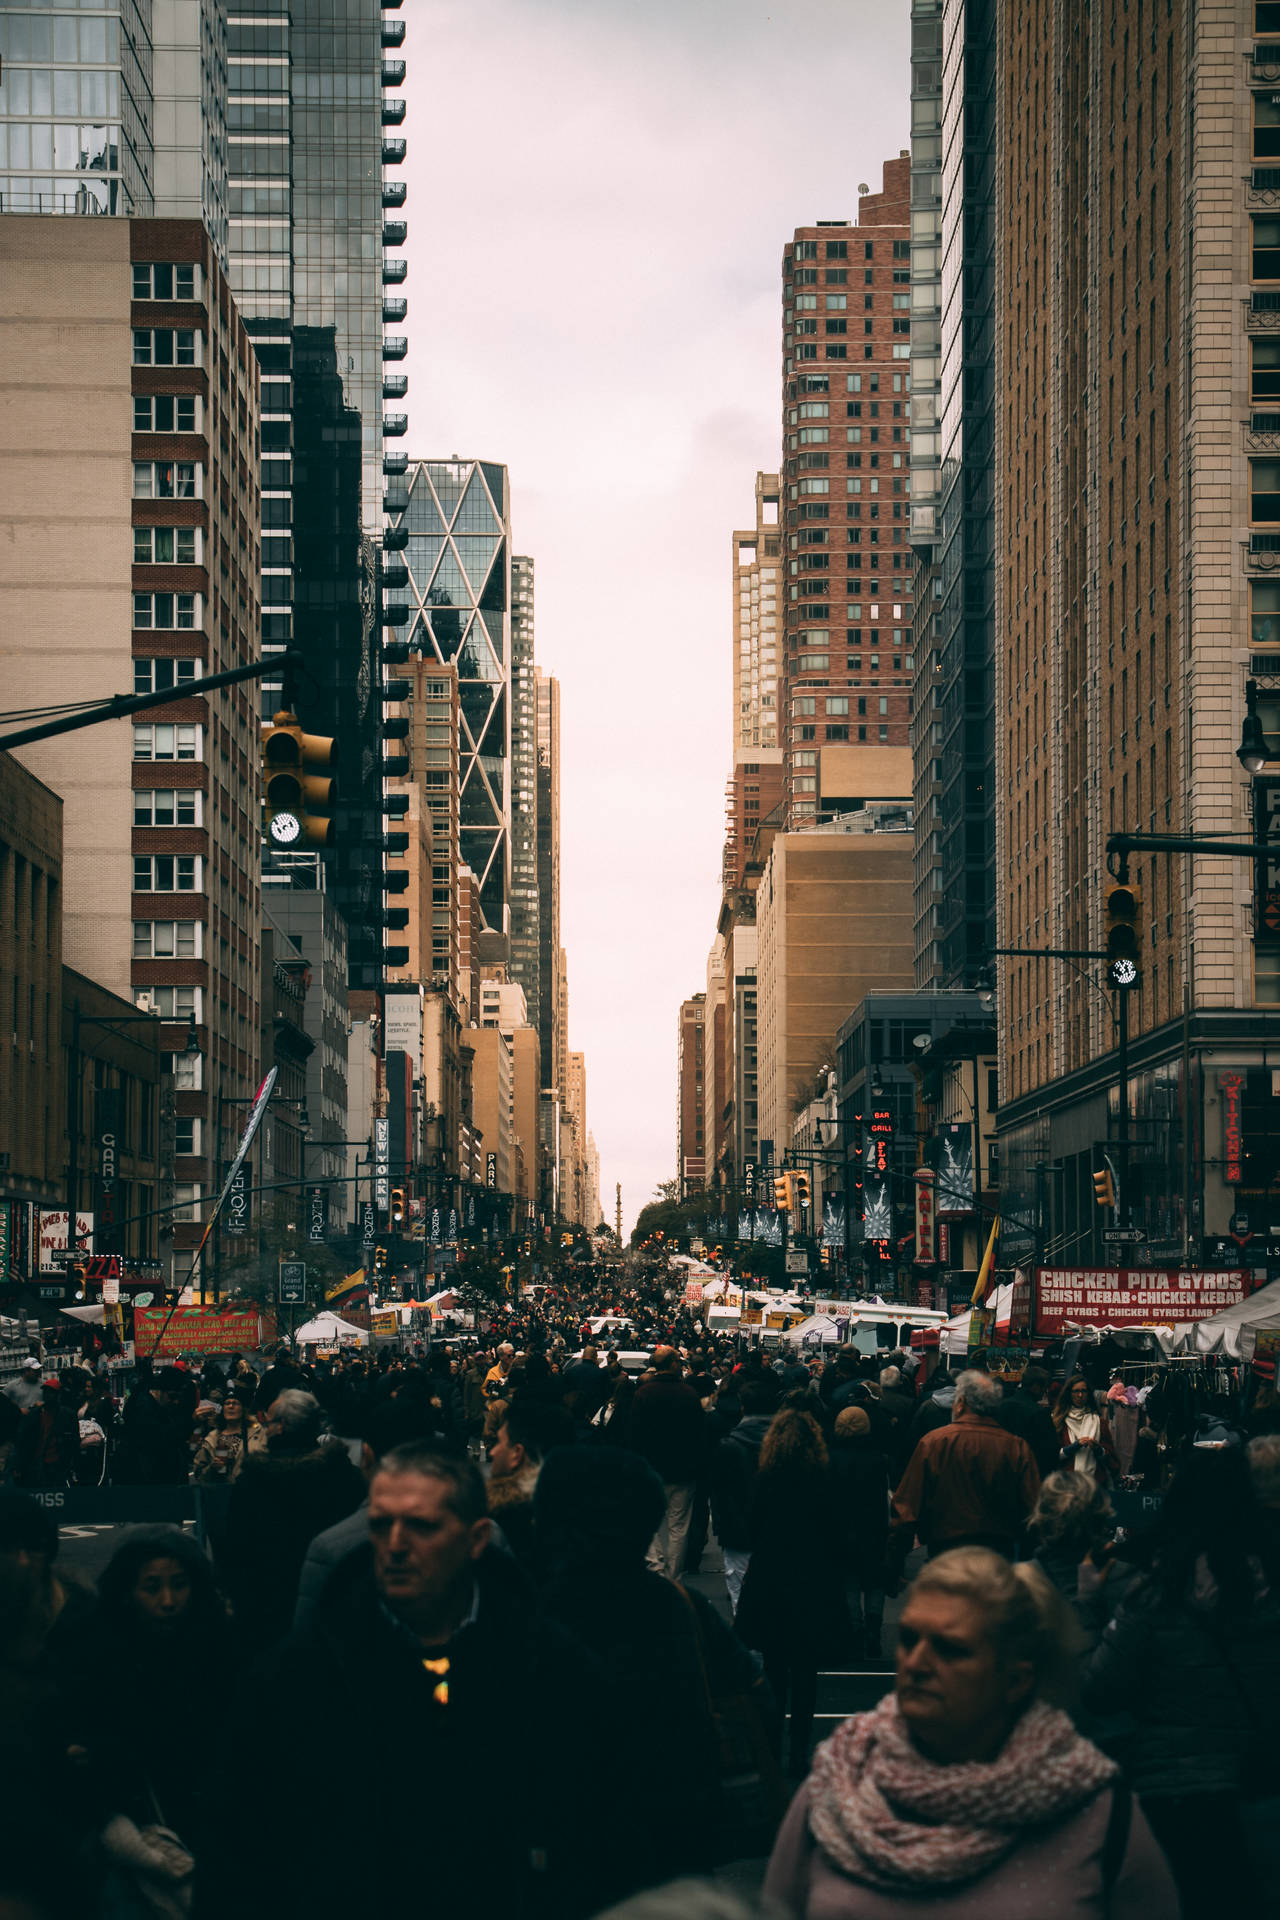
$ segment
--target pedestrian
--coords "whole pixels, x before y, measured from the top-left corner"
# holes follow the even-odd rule
[[[799,1777],[807,1768],[816,1702],[817,1672],[824,1661],[846,1657],[853,1637],[842,1588],[838,1531],[835,1516],[836,1492],[827,1449],[817,1419],[809,1412],[784,1407],[773,1419],[763,1441],[752,1490],[751,1548],[734,1627],[747,1645],[759,1651],[780,1713],[790,1710],[788,1769]]]
[[[777,1383],[760,1378],[750,1382],[741,1390],[743,1416],[729,1434],[719,1441],[712,1456],[710,1493],[712,1519],[716,1538],[721,1548],[725,1579],[731,1613],[736,1613],[751,1551],[754,1482],[762,1446],[778,1404]]]
[[[889,1364],[878,1373],[879,1401],[884,1423],[881,1444],[894,1484],[900,1477],[909,1456],[909,1437],[916,1410],[914,1396],[904,1389],[901,1367]]]
[[[573,1445],[573,1420],[568,1408],[520,1393],[507,1406],[489,1457],[488,1505],[491,1517],[500,1527],[513,1553],[526,1561],[533,1550],[534,1496],[543,1462],[553,1448]]]
[[[1034,1562],[1075,1612],[1089,1646],[1095,1644],[1107,1616],[1099,1608],[1101,1582],[1109,1575],[1114,1554],[1114,1513],[1105,1490],[1087,1474],[1057,1470],[1043,1481],[1028,1527],[1035,1546]]]
[[[514,1345],[508,1340],[499,1345],[495,1362],[484,1375],[483,1389],[487,1398],[506,1398],[506,1385],[516,1358]]]
[[[186,1485],[191,1465],[189,1442],[192,1421],[183,1409],[187,1386],[175,1369],[152,1370],[149,1364],[139,1371],[139,1377],[124,1405],[121,1421],[122,1438],[113,1467],[113,1477],[123,1484],[148,1485]]]
[[[221,1904],[250,1920],[305,1913],[309,1920],[349,1920],[354,1913],[466,1915],[482,1920],[582,1920],[631,1889],[616,1844],[616,1810],[629,1804],[631,1777],[603,1673],[589,1652],[541,1615],[516,1561],[491,1546],[483,1478],[472,1460],[409,1443],[383,1458],[369,1490],[369,1545],[348,1579],[332,1582],[310,1627],[287,1640],[258,1673],[253,1698],[288,1701],[277,1735],[288,1743],[271,1775],[271,1819],[241,1818],[229,1824],[219,1868]],[[317,1801],[337,1765],[358,1764],[362,1755],[386,1783],[410,1781],[431,1819],[426,1850],[411,1826],[392,1822],[375,1845],[281,1844],[280,1837],[314,1830]]]
[[[1052,1418],[1065,1463],[1101,1482],[1106,1480],[1115,1455],[1107,1419],[1098,1409],[1093,1391],[1082,1374],[1074,1374],[1062,1383],[1052,1411]]]
[[[38,1355],[29,1355],[22,1361],[18,1374],[9,1378],[1,1391],[6,1399],[22,1413],[41,1405],[41,1381],[44,1369]]]
[[[1183,1920],[1202,1920],[1222,1912],[1221,1863],[1231,1861],[1231,1902],[1244,1910],[1265,1911],[1271,1882],[1270,1840],[1258,1847],[1280,1812],[1280,1777],[1267,1707],[1280,1684],[1280,1571],[1241,1449],[1191,1449],[1171,1483],[1155,1525],[1149,1573],[1130,1590],[1084,1666],[1083,1700],[1098,1713],[1128,1712],[1131,1724],[1123,1748],[1128,1776],[1171,1863],[1182,1903]]]
[[[80,1450],[79,1423],[73,1395],[63,1393],[58,1375],[47,1375],[41,1383],[41,1403],[23,1414],[15,1437],[13,1455],[14,1477],[18,1485],[29,1488],[64,1488],[74,1481]]]
[[[674,1580],[680,1577],[691,1514],[694,1485],[706,1454],[705,1414],[695,1391],[681,1376],[679,1356],[674,1347],[660,1344],[652,1353],[653,1375],[637,1389],[631,1410],[629,1444],[657,1471],[666,1489],[666,1511],[650,1547],[649,1565]]]
[[[1042,1479],[1059,1465],[1061,1442],[1047,1404],[1050,1376],[1044,1368],[1028,1363],[1017,1387],[1005,1394],[997,1416],[1002,1426],[1025,1441],[1031,1450]]]
[[[927,1433],[946,1427],[951,1419],[959,1373],[941,1369],[935,1376],[930,1392],[919,1401],[907,1434],[905,1444],[908,1463],[918,1443]]]
[[[229,1379],[224,1387],[222,1403],[211,1429],[197,1451],[193,1465],[193,1477],[198,1484],[230,1484],[238,1478],[248,1456],[267,1450],[266,1432],[253,1420],[247,1390],[239,1380]]]
[[[917,1445],[892,1501],[892,1528],[889,1559],[891,1586],[898,1578],[916,1535],[932,1556],[959,1545],[980,1543],[1012,1558],[1039,1491],[1040,1479],[1028,1445],[999,1425],[997,1416],[1002,1400],[1001,1385],[985,1372],[967,1371],[958,1379],[949,1425],[926,1433]]]
[[[847,1406],[837,1414],[829,1452],[834,1486],[833,1521],[837,1531],[841,1564],[858,1652],[876,1668],[881,1664],[886,1572],[885,1559],[888,1536],[889,1481],[885,1457],[874,1442],[869,1414],[863,1407]]]
[[[849,1718],[822,1747],[783,1824],[766,1873],[765,1892],[791,1920],[1024,1920],[1072,1920],[1087,1912],[1113,1920],[1178,1920],[1177,1894],[1158,1845],[1112,1760],[1079,1735],[1059,1704],[1075,1647],[1067,1608],[1038,1571],[976,1546],[942,1553],[922,1570],[907,1596],[900,1623],[895,1689],[876,1709]]]
[[[364,1482],[342,1443],[321,1443],[321,1408],[312,1394],[288,1388],[269,1406],[266,1423],[267,1447],[247,1458],[231,1490],[218,1558],[239,1632],[255,1650],[271,1645],[290,1629],[301,1568],[312,1538],[353,1511],[364,1497]]]

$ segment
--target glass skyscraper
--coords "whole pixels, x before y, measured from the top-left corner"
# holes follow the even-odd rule
[[[539,1027],[541,983],[540,946],[540,899],[538,881],[538,759],[534,629],[534,561],[525,555],[512,557],[512,595],[511,736],[512,740],[511,811],[510,977],[524,989],[530,1025]]]

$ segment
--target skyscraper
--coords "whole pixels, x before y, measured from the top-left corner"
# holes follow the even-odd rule
[[[789,824],[793,826],[858,805],[871,789],[849,783],[848,756],[823,757],[825,747],[864,744],[906,746],[911,708],[909,493],[910,303],[909,155],[885,163],[883,192],[861,197],[858,224],[833,220],[798,229],[783,256],[783,501],[786,565],[783,746]]]
[[[539,1027],[543,1088],[557,1090],[557,1072],[565,1014],[560,1002],[560,688],[558,680],[535,670],[537,717],[537,841],[538,857],[540,984]]]
[[[537,703],[534,646],[534,561],[525,555],[512,557],[511,735],[512,739],[510,975],[524,990],[529,1023],[539,1028],[541,990],[540,903],[538,880],[538,815]]]
[[[677,1175],[681,1197],[702,1187],[705,1175],[703,1116],[704,1029],[706,996],[700,993],[682,1002],[678,1017],[677,1040]]]
[[[414,461],[408,472],[403,504],[392,509],[390,533],[405,561],[411,651],[456,664],[458,675],[461,857],[476,875],[485,923],[499,934],[508,935],[511,879],[512,727],[511,559],[507,471],[496,462]]]

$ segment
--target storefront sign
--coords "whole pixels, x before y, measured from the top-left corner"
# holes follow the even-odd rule
[[[1068,1324],[1127,1327],[1197,1322],[1245,1299],[1249,1279],[1243,1271],[1116,1269],[1086,1270],[1038,1269],[1035,1278],[1034,1332],[1039,1335],[1060,1334]]]
[[[935,1199],[935,1175],[929,1168],[918,1168],[915,1173],[916,1191],[915,1220],[915,1262],[920,1265],[933,1265],[937,1261]]]
[[[1218,1073],[1218,1084],[1223,1096],[1223,1125],[1224,1179],[1227,1184],[1239,1186],[1244,1183],[1244,1142],[1242,1120],[1242,1090],[1245,1084],[1245,1072],[1238,1070],[1226,1070]]]
[[[98,1088],[95,1097],[95,1140],[94,1144],[95,1180],[96,1250],[105,1254],[123,1251],[119,1156],[121,1134],[122,1096],[118,1088]]]
[[[252,1174],[248,1166],[243,1164],[235,1171],[228,1189],[227,1200],[222,1222],[222,1231],[228,1235],[243,1236],[250,1232],[252,1224]]]
[[[375,1205],[382,1212],[389,1210],[390,1198],[389,1167],[390,1125],[388,1117],[379,1117],[374,1119],[374,1181]]]
[[[260,1321],[257,1312],[222,1313],[197,1307],[178,1307],[171,1310],[164,1307],[134,1307],[134,1339],[137,1350],[144,1355],[162,1358],[193,1353],[223,1353],[253,1349],[260,1343]],[[163,1328],[163,1338],[156,1344]]]
[[[491,1190],[496,1190],[498,1185],[498,1156],[496,1152],[486,1152],[486,1161],[485,1183],[487,1188]]]
[[[67,1252],[68,1246],[67,1228],[68,1216],[66,1211],[39,1210],[39,1272],[44,1273],[62,1273],[67,1262],[54,1256]],[[93,1250],[94,1214],[78,1212],[76,1218],[76,1251],[87,1252]]]

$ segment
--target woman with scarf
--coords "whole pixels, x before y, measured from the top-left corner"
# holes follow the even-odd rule
[[[1168,1868],[1116,1765],[1080,1735],[1058,1705],[1076,1640],[1065,1605],[1038,1571],[979,1547],[943,1552],[923,1569],[907,1596],[900,1623],[895,1690],[875,1710],[849,1718],[818,1750],[810,1776],[793,1801],[769,1863],[764,1892],[796,1920],[1053,1920],[1105,1914],[1109,1920],[1178,1920],[1178,1900]]]
[[[1063,1450],[1063,1464],[1090,1475],[1100,1484],[1105,1484],[1110,1466],[1116,1460],[1108,1419],[1097,1410],[1094,1395],[1083,1375],[1076,1374],[1064,1382],[1052,1412],[1053,1423]]]

